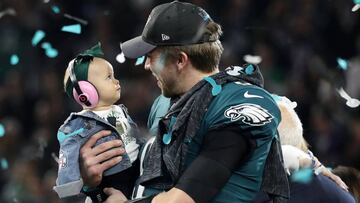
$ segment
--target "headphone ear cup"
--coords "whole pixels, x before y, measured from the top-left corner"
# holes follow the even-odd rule
[[[98,104],[99,100],[99,96],[97,91],[94,85],[87,81],[78,81],[78,84],[83,94],[79,95],[78,94],[75,89],[74,87],[73,92],[73,94],[75,101],[81,105],[85,105],[85,102],[89,101],[91,105],[86,107],[92,108],[96,106]]]

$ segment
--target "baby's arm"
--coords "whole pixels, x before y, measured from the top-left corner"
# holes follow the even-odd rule
[[[60,198],[63,198],[73,196],[80,194],[81,189],[83,184],[80,174],[79,165],[79,158],[80,142],[75,135],[74,137],[69,137],[64,140],[60,143],[58,176],[56,181],[56,185],[53,189],[57,192]],[[59,131],[58,134],[61,133],[65,135],[63,132]]]

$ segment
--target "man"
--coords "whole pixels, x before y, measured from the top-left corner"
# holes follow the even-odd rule
[[[142,173],[136,184],[144,186],[144,190],[135,189],[135,193],[146,198],[132,201],[137,202],[247,202],[251,202],[261,187],[270,189],[273,194],[279,196],[278,200],[286,198],[287,179],[281,163],[276,143],[277,127],[280,121],[280,112],[274,100],[263,88],[263,79],[257,67],[251,64],[243,67],[233,66],[220,73],[218,66],[223,49],[219,38],[222,32],[220,26],[214,22],[204,10],[192,4],[175,1],[154,7],[144,28],[142,35],[122,44],[122,49],[126,57],[135,58],[146,55],[145,69],[152,71],[163,94],[153,106],[150,118],[152,132],[157,132],[152,144],[146,149],[142,165]],[[119,147],[119,143],[111,142],[91,148],[97,139],[107,133],[101,132],[92,137],[81,150],[84,182],[87,186],[94,187],[101,181],[102,172],[119,161],[120,150],[111,148]],[[106,202],[125,202],[120,192],[113,189],[108,189],[104,191],[110,196]],[[271,187],[268,179],[273,179],[277,187]]]

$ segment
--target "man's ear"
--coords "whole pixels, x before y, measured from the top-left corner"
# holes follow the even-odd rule
[[[184,52],[180,52],[179,55],[179,56],[177,60],[178,70],[182,70],[185,67],[190,63],[188,55]]]

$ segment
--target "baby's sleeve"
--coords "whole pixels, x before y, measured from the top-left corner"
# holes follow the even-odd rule
[[[80,194],[81,189],[83,184],[80,173],[79,164],[79,152],[81,144],[77,136],[69,137],[63,140],[59,140],[60,142],[59,158],[58,165],[58,176],[56,182],[56,186],[53,188],[57,193],[60,198],[63,198],[73,196]],[[63,131],[58,130],[58,136],[61,135],[66,136]]]

